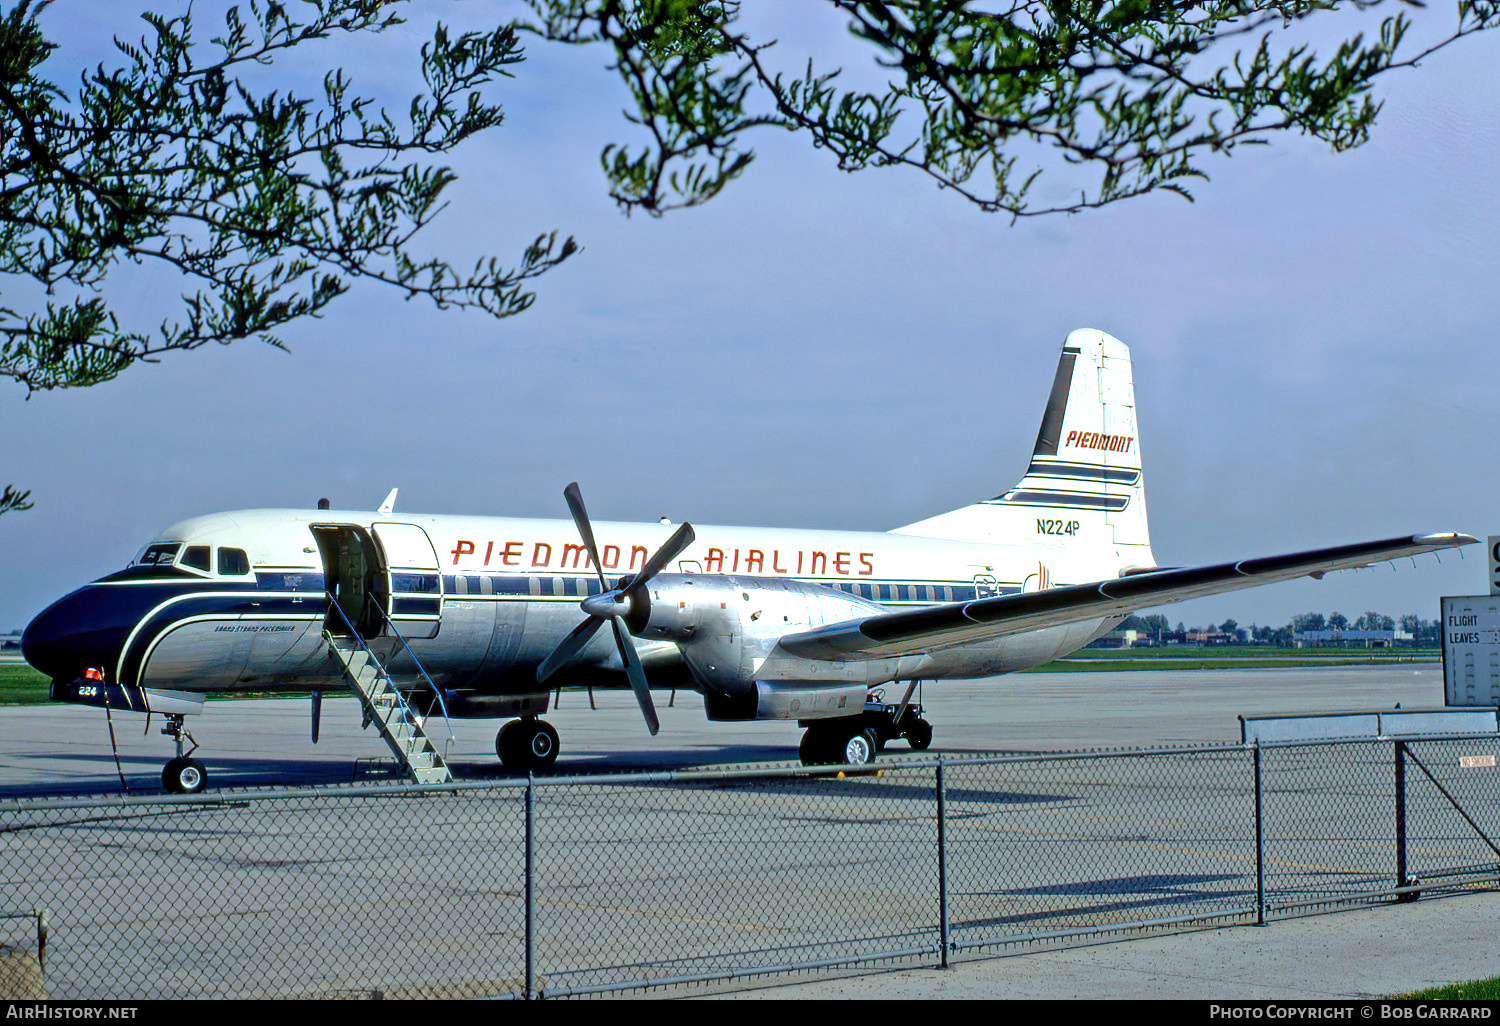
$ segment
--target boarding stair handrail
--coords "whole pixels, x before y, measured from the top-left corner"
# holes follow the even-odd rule
[[[439,755],[408,702],[373,648],[350,620],[345,611],[340,608],[340,614],[351,632],[347,637],[335,635],[332,629],[324,629],[331,653],[336,652],[345,665],[345,674],[353,690],[360,696],[365,715],[365,724],[378,723],[382,737],[411,777],[418,783],[451,781],[452,775],[444,756]],[[356,655],[361,661],[356,669]]]
[[[456,740],[442,691],[437,686],[425,669],[406,639],[396,626],[384,608],[377,603],[376,607],[393,637],[399,642],[401,647],[411,659],[421,677],[425,681],[436,697],[439,709],[444,719],[448,735],[444,753],[445,759],[447,754],[447,745]]]
[[[455,740],[443,695],[385,611],[381,609],[381,614],[393,635],[411,657],[421,677],[436,696],[448,733],[444,748],[443,757],[446,761],[449,746]],[[329,606],[336,610],[354,638],[364,650],[367,656],[379,666],[384,666],[361,632],[357,629],[332,593],[326,592]],[[415,718],[402,690],[392,682],[392,690],[405,716],[415,723]]]

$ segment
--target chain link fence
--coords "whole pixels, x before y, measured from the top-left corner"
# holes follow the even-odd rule
[[[44,923],[45,993],[52,999],[558,997],[848,965],[946,962],[962,953],[1206,922],[1261,922],[1319,905],[1411,898],[1426,889],[1496,885],[1500,867],[1500,738],[1490,735],[1127,751],[1070,755],[888,761],[863,776],[785,767],[754,771],[619,775],[420,788],[403,786],[0,804],[0,839],[6,866],[0,908],[18,910],[4,943],[24,953],[28,929]]]

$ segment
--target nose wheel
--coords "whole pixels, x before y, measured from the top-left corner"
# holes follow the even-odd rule
[[[174,758],[166,764],[162,777],[164,787],[169,793],[180,794],[194,794],[202,792],[206,788],[207,774],[203,765],[195,760],[183,758]]]
[[[196,794],[203,791],[207,784],[207,773],[203,764],[190,758],[199,745],[186,728],[183,715],[167,714],[167,726],[162,728],[162,733],[173,738],[177,749],[177,756],[166,763],[162,776],[163,786],[170,794]],[[184,750],[186,744],[191,744],[191,748]]]

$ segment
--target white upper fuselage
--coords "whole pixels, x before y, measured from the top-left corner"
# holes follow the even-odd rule
[[[857,592],[885,603],[931,604],[955,598],[919,589],[977,585],[987,594],[1031,590],[1112,576],[1114,568],[1101,567],[1099,546],[1090,545],[1082,525],[1067,533],[1073,522],[1038,516],[1035,536],[1012,544],[975,543],[891,533],[695,525],[696,539],[667,570],[671,572],[788,578],[837,587],[861,585]],[[266,509],[221,513],[184,520],[161,533],[151,545],[228,546],[246,550],[253,569],[323,571],[310,526],[325,524],[351,524],[369,528],[379,524],[409,524],[422,528],[433,545],[436,567],[447,578],[478,576],[573,578],[596,579],[595,569],[571,522],[563,520],[318,510]],[[671,524],[596,522],[595,527],[605,579],[627,575],[640,567],[674,530]]]

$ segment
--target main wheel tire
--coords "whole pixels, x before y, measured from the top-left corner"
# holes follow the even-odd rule
[[[550,767],[555,762],[559,747],[559,737],[555,729],[547,722],[539,719],[510,721],[499,731],[496,741],[496,752],[506,769],[518,770],[543,769]]]
[[[933,729],[930,723],[924,719],[917,717],[906,730],[904,734],[913,751],[924,751],[930,746],[933,735]]]
[[[507,769],[516,769],[520,768],[516,763],[517,755],[514,741],[515,729],[520,721],[509,721],[503,725],[497,733],[495,743],[495,750],[498,758]]]
[[[526,741],[526,756],[531,766],[540,769],[550,767],[556,760],[559,748],[559,734],[547,721],[536,719],[533,724]]]
[[[838,761],[843,764],[859,766],[868,766],[875,762],[878,749],[875,731],[869,727],[849,732],[842,738],[843,742],[838,751]]]
[[[804,766],[828,765],[834,761],[828,742],[827,731],[815,726],[806,729],[799,747],[799,758]]]
[[[174,758],[166,764],[162,777],[164,787],[171,794],[199,794],[206,788],[207,774],[202,764],[188,758]]]

